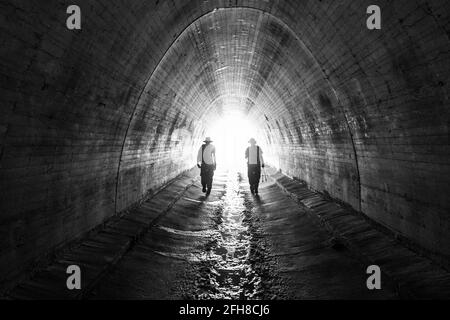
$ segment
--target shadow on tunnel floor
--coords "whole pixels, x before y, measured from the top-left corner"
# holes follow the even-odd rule
[[[450,292],[450,274],[426,259],[416,254],[385,234],[375,229],[364,219],[329,199],[308,189],[306,185],[269,168],[267,180],[261,183],[259,195],[250,194],[245,174],[232,171],[217,170],[213,188],[209,196],[202,194],[196,169],[182,174],[159,192],[119,219],[113,219],[100,230],[79,241],[77,245],[61,252],[49,265],[37,271],[27,280],[20,283],[5,295],[6,299],[183,299],[191,300],[216,299],[254,300],[293,299],[447,299]],[[82,272],[82,285],[80,290],[69,290],[67,268],[71,265],[78,266]],[[369,290],[367,268],[371,265],[379,266],[383,286],[381,290]]]

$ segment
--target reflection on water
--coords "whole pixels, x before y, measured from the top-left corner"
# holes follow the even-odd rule
[[[253,270],[250,257],[251,235],[246,217],[249,213],[244,203],[244,195],[240,190],[238,173],[228,175],[226,191],[221,212],[221,217],[213,235],[211,235],[211,239],[207,244],[203,253],[200,274],[200,278],[197,285],[200,292],[199,299],[250,299],[255,298],[260,288],[261,280],[257,273]]]

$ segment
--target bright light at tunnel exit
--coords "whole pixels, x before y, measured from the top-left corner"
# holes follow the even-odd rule
[[[244,116],[240,113],[233,113],[220,118],[217,122],[213,123],[207,131],[206,136],[210,136],[216,148],[217,169],[223,169],[233,171],[238,171],[245,172],[246,168],[245,150],[249,145],[248,141],[252,137],[256,139],[259,146],[262,141],[258,141],[256,126]]]

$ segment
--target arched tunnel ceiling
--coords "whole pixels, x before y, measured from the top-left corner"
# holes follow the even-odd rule
[[[201,16],[188,25],[166,51],[149,78],[137,104],[127,133],[118,173],[119,179],[117,196],[120,209],[122,187],[131,188],[134,183],[134,178],[124,182],[119,178],[128,175],[122,173],[139,168],[147,168],[154,163],[154,152],[166,152],[171,148],[175,128],[177,134],[182,134],[178,157],[188,157],[186,150],[193,150],[204,134],[208,124],[230,112],[238,110],[258,127],[270,154],[277,158],[300,146],[305,162],[321,158],[324,162],[329,157],[336,158],[337,162],[329,161],[327,171],[318,178],[335,180],[333,174],[344,180],[348,190],[343,197],[355,207],[360,208],[359,174],[355,151],[348,124],[328,79],[310,51],[287,25],[277,17],[260,9],[240,7],[215,9]],[[142,176],[153,176],[145,172],[138,172]],[[143,184],[142,189],[148,188],[148,184]],[[313,170],[306,174],[316,175]]]
[[[191,115],[194,119],[190,123],[195,129],[185,126],[195,142],[200,141],[203,127],[230,112],[241,111],[243,116],[247,116],[265,132],[266,143],[275,145],[292,144],[299,141],[310,146],[319,135],[331,137],[349,144],[347,129],[340,110],[336,108],[337,101],[319,66],[311,54],[289,27],[276,17],[261,10],[250,8],[223,8],[208,13],[195,20],[187,27],[166,52],[147,83],[145,91],[138,104],[136,122],[163,106],[177,113],[176,120]],[[135,149],[146,150],[154,137],[150,121],[138,125],[139,139],[148,145],[143,146],[138,143],[132,143]],[[145,133],[151,134],[145,139]],[[294,119],[294,124],[288,125]]]
[[[311,188],[328,193],[383,224],[429,249],[446,254],[450,252],[448,237],[450,226],[448,197],[442,190],[448,190],[448,163],[449,49],[448,26],[450,6],[448,1],[383,1],[383,28],[377,32],[365,29],[365,13],[370,1],[192,1],[188,0],[158,1],[135,0],[114,2],[79,0],[83,13],[83,29],[79,32],[68,31],[64,25],[67,3],[5,0],[1,5],[1,20],[15,27],[2,29],[2,115],[0,123],[1,225],[3,250],[0,259],[0,270],[6,275],[11,269],[79,235],[132,205],[180,173],[190,168],[207,123],[232,108],[239,108],[262,129],[269,152],[278,160],[271,164],[289,175],[306,181]]]

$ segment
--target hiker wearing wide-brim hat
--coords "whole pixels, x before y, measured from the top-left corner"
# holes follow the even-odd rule
[[[202,191],[209,195],[211,191],[214,172],[216,168],[215,146],[211,144],[212,140],[210,137],[206,137],[204,141],[205,143],[200,148],[198,152],[197,161],[197,166],[201,169],[200,176],[201,174]]]
[[[248,142],[250,143],[250,147],[247,148],[245,152],[245,158],[247,159],[248,171],[248,177],[250,185],[250,189],[252,193],[258,194],[258,190],[261,174],[261,166],[263,169],[265,165],[264,160],[262,154],[262,149],[256,145],[256,140],[252,137]]]

